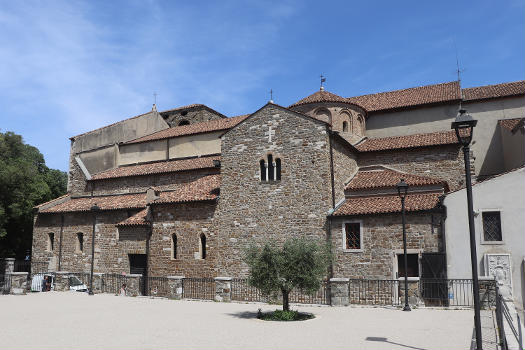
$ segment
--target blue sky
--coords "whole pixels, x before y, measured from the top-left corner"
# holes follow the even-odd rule
[[[70,137],[150,110],[156,91],[159,111],[193,103],[203,103],[229,116],[253,112],[267,102],[270,88],[274,90],[274,102],[286,106],[318,90],[320,73],[327,77],[326,89],[344,97],[456,80],[456,46],[462,69],[462,86],[469,87],[525,79],[525,8],[523,0],[477,1],[229,1],[20,1],[0,0],[0,130],[20,133],[26,142],[40,148],[49,167],[67,170]]]

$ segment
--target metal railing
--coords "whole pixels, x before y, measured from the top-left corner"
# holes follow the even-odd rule
[[[307,294],[301,290],[295,289],[290,292],[289,299],[290,303],[315,304],[323,304],[325,305],[330,303],[330,292],[328,284],[326,281],[323,281],[319,290],[316,291],[313,295]]]
[[[10,293],[11,285],[11,275],[7,274],[0,274],[0,294],[8,294]]]
[[[215,296],[215,280],[212,278],[184,278],[182,284],[183,282],[183,298],[209,300],[213,300]]]
[[[352,304],[377,305],[400,305],[399,280],[379,280],[357,279],[351,279],[349,283],[349,303]]]
[[[135,277],[131,277],[127,275],[112,273],[114,274],[104,274],[102,279],[101,288],[101,292],[106,293],[119,294],[122,287],[125,283],[128,287],[131,281],[135,279]],[[139,283],[139,291],[144,290],[142,284],[144,279],[140,278]]]
[[[507,305],[498,288],[496,291],[496,321],[498,329],[498,333],[500,344],[501,349],[506,350],[508,349],[508,345],[506,337],[505,328],[505,321],[509,327],[514,337],[518,343],[519,349],[523,350],[523,342],[521,328],[520,319],[518,314],[516,314],[517,318],[517,328],[514,324],[514,321]]]
[[[233,278],[231,282],[231,299],[237,301],[260,302],[269,302],[270,298],[262,293],[259,289],[248,284],[248,280],[243,278]]]
[[[170,297],[170,289],[167,277],[143,277],[146,288],[145,292],[148,296],[159,297]]]

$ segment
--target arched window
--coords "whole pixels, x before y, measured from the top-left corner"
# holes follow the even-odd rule
[[[359,135],[363,135],[365,130],[364,123],[364,119],[360,113],[357,118],[357,129],[355,133]]]
[[[171,258],[173,259],[177,259],[178,257],[178,252],[177,235],[175,234],[172,235],[171,246],[171,253],[172,251]]]
[[[76,251],[79,252],[83,252],[83,242],[84,244],[83,237],[83,233],[80,233],[80,232],[76,234],[77,241],[76,242]]]
[[[266,160],[262,159],[260,161],[260,177],[261,181],[266,181],[267,177],[266,176],[266,171],[267,173],[265,161]]]
[[[281,180],[281,159],[277,158],[273,159],[273,155],[269,154],[267,157],[267,164],[265,159],[261,159],[259,163],[260,167],[260,180],[263,182],[277,181]]]
[[[187,120],[181,120],[178,124],[178,126],[190,125],[190,122]]]
[[[53,251],[54,249],[54,233],[48,233],[47,248],[48,251]]]
[[[274,171],[275,165],[273,161],[273,157],[270,153],[270,155],[268,155],[268,181],[272,181],[275,180],[275,176]]]
[[[343,132],[348,132],[348,125],[347,121],[344,121],[343,124]]]
[[[205,234],[201,234],[200,237],[200,245],[199,250],[201,260],[202,259],[206,259],[206,238]]]

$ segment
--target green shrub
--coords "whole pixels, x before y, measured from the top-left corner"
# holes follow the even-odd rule
[[[301,313],[297,311],[289,310],[276,310],[271,312],[263,313],[259,310],[257,318],[267,321],[299,321],[311,319],[315,317],[313,314],[305,313]]]

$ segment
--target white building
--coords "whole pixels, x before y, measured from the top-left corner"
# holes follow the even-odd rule
[[[478,183],[473,186],[473,201],[479,276],[494,276],[507,287],[519,312],[523,315],[525,295],[525,167],[517,169]],[[471,278],[470,242],[469,237],[466,190],[462,189],[447,195],[443,203],[447,208],[446,233],[446,251],[448,271],[448,278]]]

